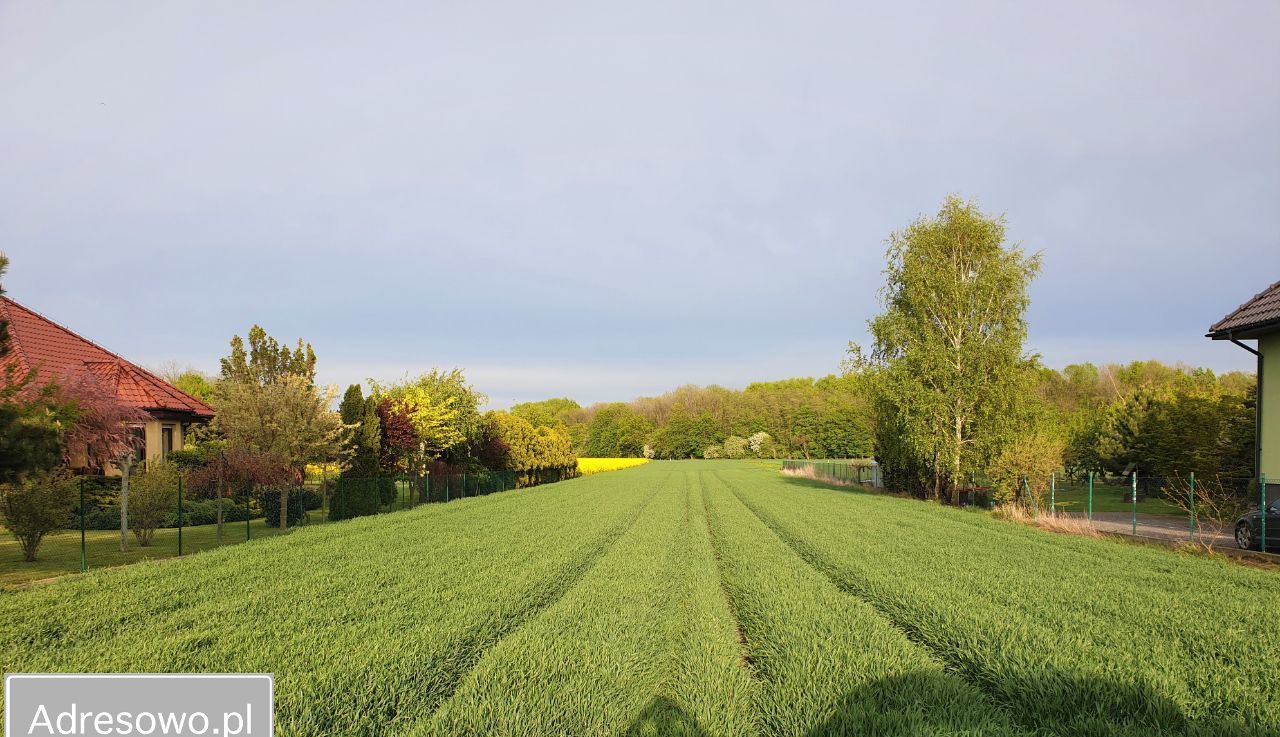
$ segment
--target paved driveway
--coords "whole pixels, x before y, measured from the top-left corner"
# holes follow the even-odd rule
[[[1191,538],[1186,518],[1138,513],[1137,518],[1137,532],[1138,536],[1170,540],[1187,540]],[[1126,534],[1132,534],[1132,514],[1124,512],[1094,513],[1093,526],[1099,530],[1107,532]],[[1207,535],[1213,538],[1215,546],[1235,548],[1236,544],[1230,530],[1224,531],[1207,522],[1200,522],[1197,526],[1197,535]],[[1063,513],[1073,517],[1086,517],[1081,513]]]

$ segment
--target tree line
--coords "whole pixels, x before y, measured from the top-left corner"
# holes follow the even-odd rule
[[[714,386],[684,386],[658,396],[582,407],[572,399],[560,398],[514,405],[509,412],[532,422],[564,428],[577,454],[584,457],[645,457],[656,458],[761,457],[848,458],[868,456],[872,451],[872,430],[865,400],[854,377],[832,376],[817,378],[799,378],[751,384],[740,390]]]

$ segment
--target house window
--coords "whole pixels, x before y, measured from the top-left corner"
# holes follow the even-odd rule
[[[146,438],[145,428],[141,427],[135,427],[132,429],[133,439],[133,448],[135,452],[135,457],[139,460],[145,461],[147,457]]]
[[[174,427],[170,425],[162,426],[161,433],[161,458],[165,460],[173,450]]]

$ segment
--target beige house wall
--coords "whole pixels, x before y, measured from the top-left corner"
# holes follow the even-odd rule
[[[182,424],[173,420],[162,420],[152,419],[145,424],[145,441],[146,445],[144,457],[148,465],[162,458],[163,450],[162,429],[166,427],[172,428],[173,435],[172,450],[183,450],[185,438],[184,428]]]
[[[1273,485],[1280,487],[1280,330],[1261,337],[1258,342],[1258,348],[1263,357],[1263,367],[1261,379],[1261,394],[1262,412],[1260,472],[1267,477],[1269,488]],[[1278,495],[1275,491],[1268,495],[1273,498]]]
[[[182,450],[185,446],[185,428],[183,424],[174,420],[167,420],[151,419],[144,425],[145,449],[143,453],[143,457],[146,466],[162,457],[162,427],[173,427],[173,450]],[[103,474],[110,476],[118,476],[122,473],[119,468],[109,464]]]

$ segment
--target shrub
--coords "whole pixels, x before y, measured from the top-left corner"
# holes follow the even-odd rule
[[[113,504],[97,506],[90,506],[86,501],[85,528],[95,530],[104,530],[119,529],[120,523],[120,513],[118,505]],[[78,516],[73,508],[71,520],[68,526],[72,528],[79,528]]]
[[[1225,483],[1220,477],[1210,476],[1198,478],[1194,486],[1195,502],[1191,503],[1191,485],[1189,477],[1175,475],[1168,479],[1162,491],[1166,500],[1180,509],[1189,517],[1197,518],[1195,541],[1201,547],[1212,550],[1217,541],[1216,530],[1231,531],[1234,520],[1256,506],[1252,494],[1244,491],[1229,481]]]
[[[150,546],[154,531],[176,515],[178,488],[182,474],[176,465],[165,462],[156,462],[144,473],[133,478],[130,482],[129,511],[129,525],[140,545],[144,547]]]
[[[747,439],[747,445],[752,455],[761,458],[772,458],[776,456],[776,445],[774,440],[770,434],[766,432],[761,431],[753,434]]]
[[[375,514],[395,499],[396,489],[394,479],[387,477],[359,478],[343,478],[338,479],[331,496],[329,510],[329,519],[334,521]]]
[[[192,526],[216,524],[217,520],[217,499],[204,499],[196,500],[184,499],[183,508],[183,526]],[[249,511],[245,506],[235,504],[229,499],[223,499],[223,522],[242,522],[249,518]],[[176,527],[179,521],[176,508],[165,519],[161,527]]]
[[[724,454],[727,458],[734,459],[740,459],[746,456],[748,448],[748,440],[738,436],[729,436],[724,442]]]
[[[723,457],[723,451],[721,445],[710,445],[705,448],[703,452],[703,457],[706,459],[718,459]]]
[[[1030,432],[1017,437],[1000,451],[992,461],[988,472],[995,488],[995,499],[999,504],[1021,503],[1022,484],[1024,477],[1034,505],[1038,508],[1042,497],[1049,486],[1051,473],[1061,466],[1065,444],[1058,437],[1042,432]]]
[[[13,534],[21,546],[25,560],[29,562],[35,561],[38,549],[45,536],[63,528],[70,512],[76,503],[78,492],[77,479],[64,469],[57,469],[53,471],[34,474],[20,481],[0,486],[0,513],[3,517],[4,526]]]
[[[121,486],[121,479],[116,477],[89,475],[77,476],[77,484],[83,484],[86,504],[98,504],[105,505],[118,503]],[[117,516],[115,527],[119,527],[119,520]]]
[[[279,527],[280,519],[280,490],[275,488],[264,488],[259,492],[258,499],[268,526],[273,527]],[[293,527],[302,517],[304,512],[299,489],[290,489],[288,494],[286,527]]]
[[[197,499],[183,498],[183,525],[189,527],[217,523],[217,499]],[[86,503],[85,528],[89,530],[119,530],[119,509],[117,505],[90,506]],[[227,497],[223,502],[224,522],[242,522],[252,517],[250,510],[242,504],[237,504]],[[178,526],[178,515],[176,505],[164,515],[158,528],[172,528]],[[73,506],[65,526],[70,529],[78,529],[80,525],[79,515]],[[133,507],[131,494],[131,512]]]

